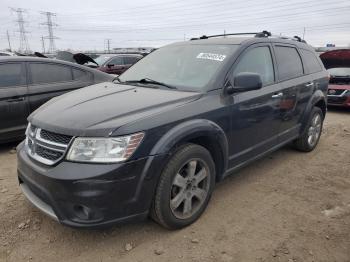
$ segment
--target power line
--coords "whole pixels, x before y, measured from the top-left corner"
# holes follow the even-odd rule
[[[25,22],[23,17],[23,13],[27,11],[26,10],[21,8],[10,8],[11,10],[17,14],[17,19],[16,21],[18,24],[20,36],[20,43],[19,52],[24,53],[30,53],[30,50],[26,35],[26,33],[28,33],[25,29]]]
[[[47,21],[44,23],[40,23],[43,25],[47,25],[48,29],[48,36],[44,37],[47,39],[49,39],[49,44],[48,53],[54,53],[56,50],[56,48],[54,40],[59,38],[54,36],[53,30],[53,26],[57,26],[58,25],[52,22],[52,17],[55,16],[56,16],[56,14],[51,12],[40,12],[41,14],[46,15]]]

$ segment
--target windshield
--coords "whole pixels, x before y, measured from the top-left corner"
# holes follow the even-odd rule
[[[190,91],[201,91],[208,84],[210,80],[228,59],[231,54],[237,49],[238,45],[205,45],[188,44],[184,45],[177,45],[164,47],[157,50],[142,59],[120,76],[120,81],[134,81],[147,78],[175,87],[181,90]]]
[[[329,72],[331,76],[341,76],[345,77],[348,76],[349,78],[350,74],[350,68],[345,68],[345,67],[343,68],[336,68],[328,69],[328,73]]]
[[[102,55],[98,56],[98,57],[94,59],[99,66],[100,64],[100,66],[106,62],[106,61],[112,57],[112,56],[105,55]]]

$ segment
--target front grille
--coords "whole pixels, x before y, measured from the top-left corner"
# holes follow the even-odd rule
[[[343,104],[345,102],[347,98],[345,96],[343,97],[328,97],[328,99],[327,99],[329,104]]]
[[[328,89],[328,95],[333,96],[339,96],[343,94],[345,90],[341,89]]]
[[[56,161],[56,160],[61,158],[63,154],[64,153],[60,152],[37,145],[36,149],[36,153],[41,157],[52,161]]]
[[[64,144],[68,144],[72,138],[72,136],[65,135],[59,134],[45,130],[41,130],[41,132],[40,134],[43,139],[51,141],[57,143]]]
[[[53,165],[59,161],[63,158],[67,150],[69,144],[72,139],[72,136],[65,135],[56,133],[33,126],[29,124],[26,135],[26,147],[28,155],[34,159],[44,164],[49,165]]]

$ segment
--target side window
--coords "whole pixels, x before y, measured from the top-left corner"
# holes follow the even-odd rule
[[[313,73],[322,71],[322,67],[319,62],[315,54],[312,52],[308,50],[300,49],[306,71],[308,72],[306,73]]]
[[[71,81],[73,80],[72,75],[71,68],[67,66],[63,66],[54,64],[38,63],[30,63],[29,66],[31,74],[33,84],[49,83],[62,82]]]
[[[274,74],[273,63],[270,48],[266,46],[262,47],[257,47],[248,51],[239,62],[233,72],[233,77],[239,73],[246,72],[256,73],[260,74],[263,82],[264,86],[274,83]]]
[[[73,79],[79,81],[84,81],[89,80],[90,76],[90,73],[79,69],[73,68],[72,67],[73,75]]]
[[[23,80],[22,71],[22,65],[18,63],[9,63],[7,64],[0,64],[0,87],[4,87],[17,86],[22,84],[22,78]]]
[[[121,57],[115,57],[111,59],[108,63],[108,64],[119,65],[124,65],[123,58]]]
[[[124,63],[129,65],[130,63],[131,65],[137,62],[140,58],[138,57],[137,57],[128,56],[124,57]]]
[[[279,76],[279,80],[286,80],[294,78],[303,75],[303,68],[301,59],[296,49],[297,48],[292,47],[282,46],[276,46],[275,49],[276,57],[278,68]]]

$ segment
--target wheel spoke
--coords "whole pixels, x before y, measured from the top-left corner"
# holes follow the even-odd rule
[[[206,191],[202,189],[197,187],[193,192],[193,195],[200,201],[204,201],[205,198],[207,193],[206,192]]]
[[[187,168],[188,176],[189,178],[193,178],[195,174],[197,163],[197,161],[190,161],[188,164],[188,170]]]
[[[181,203],[185,200],[185,194],[184,190],[181,190],[171,201],[171,206],[173,210],[177,209]]]
[[[197,185],[207,177],[207,173],[205,169],[206,168],[202,168],[195,176],[196,180],[196,185]]]
[[[186,186],[186,179],[178,173],[175,177],[174,180],[173,184],[181,188],[185,188]]]
[[[185,215],[191,213],[192,209],[192,197],[188,197],[190,198],[185,198],[183,213]]]

